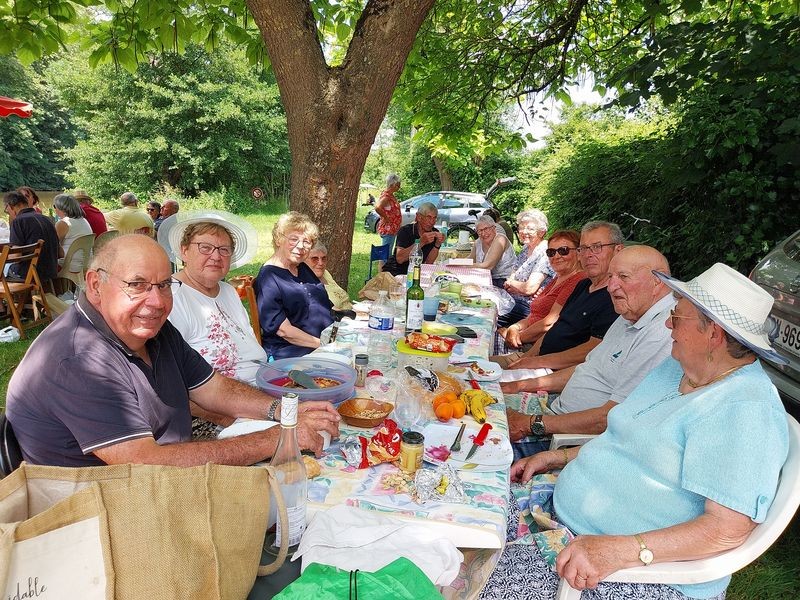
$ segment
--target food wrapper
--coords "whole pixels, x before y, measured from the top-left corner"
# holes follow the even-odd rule
[[[402,432],[394,421],[388,418],[383,421],[376,433],[369,441],[363,436],[351,436],[347,438],[342,446],[343,455],[349,464],[360,469],[376,465],[385,462],[394,462],[399,457]]]
[[[407,345],[413,349],[437,353],[450,353],[457,342],[454,338],[446,338],[436,335],[414,332],[407,335],[405,339]]]
[[[440,465],[435,469],[422,469],[417,471],[415,482],[416,491],[414,496],[416,503],[423,504],[429,500],[452,503],[463,503],[467,501],[462,482],[456,470],[450,465],[446,463]]]

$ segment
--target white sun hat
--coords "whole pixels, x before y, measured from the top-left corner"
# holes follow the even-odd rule
[[[189,225],[201,223],[214,223],[223,227],[231,234],[235,247],[231,259],[231,268],[236,268],[250,262],[258,249],[258,237],[256,229],[244,219],[234,214],[224,211],[207,209],[181,212],[171,215],[160,224],[158,232],[158,241],[167,252],[172,262],[177,262],[180,256],[180,244],[184,231]]]
[[[776,321],[768,316],[773,305],[773,299],[768,292],[742,274],[722,263],[716,263],[697,277],[685,283],[660,272],[652,272],[669,287],[691,302],[708,317],[718,324],[735,339],[763,357],[777,364],[788,364],[788,360],[772,349],[771,340],[777,332]]]

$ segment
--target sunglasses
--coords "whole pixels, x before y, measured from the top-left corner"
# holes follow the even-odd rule
[[[545,254],[546,252],[547,257],[551,258],[558,254],[562,256],[567,256],[571,251],[576,249],[574,247],[562,246],[557,248],[550,248],[546,249]]]

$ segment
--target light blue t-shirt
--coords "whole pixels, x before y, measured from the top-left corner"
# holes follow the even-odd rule
[[[626,535],[664,528],[692,520],[703,514],[706,498],[748,516],[758,523],[763,522],[775,495],[779,473],[788,453],[788,432],[786,415],[775,388],[757,361],[736,371],[719,382],[684,395],[677,390],[684,371],[671,356],[650,373],[624,402],[609,411],[607,431],[585,445],[577,457],[561,472],[555,488],[554,505],[560,519],[576,534],[611,534]],[[672,586],[694,599],[716,596],[727,587],[730,577],[701,584]]]

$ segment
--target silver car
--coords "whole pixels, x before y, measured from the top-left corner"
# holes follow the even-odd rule
[[[787,365],[777,365],[765,360],[761,361],[771,379],[780,392],[788,408],[793,412],[800,412],[800,231],[797,231],[781,243],[762,259],[749,276],[773,296],[775,300],[771,315],[777,322],[777,335],[773,342],[780,353],[791,362]]]

